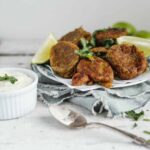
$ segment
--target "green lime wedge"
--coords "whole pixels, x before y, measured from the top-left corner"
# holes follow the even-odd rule
[[[116,22],[116,23],[112,25],[112,27],[117,28],[122,28],[126,29],[129,35],[133,35],[136,31],[136,28],[131,24],[127,22]]]
[[[57,41],[51,32],[48,37],[42,46],[36,53],[33,58],[31,63],[34,64],[40,64],[44,63],[50,59],[50,51],[53,46],[57,43]]]
[[[142,31],[137,31],[134,35],[138,37],[145,38],[146,38],[150,39],[150,32],[149,31],[141,30]]]
[[[117,42],[118,44],[122,44],[127,43],[132,44],[138,47],[139,49],[143,51],[145,56],[148,57],[146,56],[150,56],[150,39],[146,39],[137,37],[129,36],[124,36],[117,38]]]

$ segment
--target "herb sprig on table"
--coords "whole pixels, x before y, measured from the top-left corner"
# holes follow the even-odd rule
[[[144,130],[143,133],[148,134],[150,135],[150,131],[148,131]]]
[[[145,121],[150,122],[150,119],[146,118],[144,118],[143,121]]]
[[[6,74],[4,76],[0,76],[0,81],[8,81],[12,83],[12,84],[16,84],[14,83],[18,81],[17,78],[13,77],[15,76],[10,76]]]
[[[142,117],[144,116],[144,111],[140,111],[142,112],[137,113],[133,110],[126,112],[127,117],[132,119],[133,120],[137,121]]]

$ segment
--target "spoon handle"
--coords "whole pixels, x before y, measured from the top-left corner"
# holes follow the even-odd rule
[[[96,125],[103,126],[107,128],[112,129],[119,132],[120,133],[121,133],[126,136],[132,138],[136,144],[138,144],[148,147],[146,148],[150,148],[150,143],[149,143],[143,138],[131,133],[117,128],[106,124],[95,122],[94,122],[87,123],[87,126]]]

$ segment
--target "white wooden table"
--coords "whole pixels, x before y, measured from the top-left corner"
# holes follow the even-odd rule
[[[35,110],[31,113],[21,118],[13,120],[5,121],[0,121],[0,150],[62,150],[67,150],[65,149],[74,150],[95,150],[99,149],[104,150],[128,150],[126,149],[135,150],[142,150],[146,149],[146,148],[135,145],[131,143],[131,140],[115,132],[109,130],[102,127],[93,129],[69,129],[65,127],[56,121],[50,114],[46,106],[38,102]],[[34,40],[24,39],[20,40],[14,39],[6,39],[1,41],[0,46],[0,67],[8,67],[12,66],[23,67],[29,68],[29,66],[32,56],[42,43],[42,40]],[[97,116],[93,116],[90,112],[80,107],[69,104],[65,104],[76,109],[85,115],[89,121],[100,121],[117,127],[131,132],[144,137],[147,139],[150,139],[150,135],[143,134],[143,130],[147,130],[150,131],[150,122],[138,121],[138,126],[133,129],[134,122],[130,120],[126,119],[115,119],[105,118],[101,115]],[[150,119],[150,111],[147,111],[145,117]]]

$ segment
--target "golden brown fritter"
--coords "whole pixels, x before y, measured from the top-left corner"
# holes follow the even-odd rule
[[[132,45],[123,44],[121,45],[116,45],[112,46],[110,50],[108,52],[106,58],[114,70],[117,76],[121,79],[125,79],[125,80],[134,78],[135,77],[143,73],[146,69],[148,64],[143,52],[139,50],[136,46]]]
[[[104,46],[105,39],[106,40],[112,39],[112,40],[117,38],[121,36],[127,35],[128,34],[126,30],[125,29],[115,28],[109,28],[107,29],[101,30],[96,32],[95,34],[96,44],[98,46]]]
[[[100,58],[96,57],[94,57],[92,61],[87,59],[84,59],[80,60],[79,64],[77,66],[77,71],[78,73],[87,75],[91,81],[93,81],[95,83],[101,84],[105,86],[110,88],[111,86],[112,88],[112,84],[114,77],[113,71],[110,65],[104,60]],[[81,78],[78,79],[81,81]],[[73,80],[72,83],[75,83]],[[74,81],[74,76],[73,79]],[[76,79],[77,81],[77,78]]]
[[[70,42],[62,41],[61,41],[56,44],[56,45],[52,47],[50,54],[50,63],[53,70],[55,72],[61,76],[65,78],[71,78],[74,72],[74,70],[79,60],[79,57],[76,53],[75,55],[75,50],[76,50],[80,49],[74,44]]]
[[[75,73],[73,76],[72,81],[72,85],[77,86],[79,86],[85,84],[89,81],[90,81],[89,77],[85,74],[81,73]]]
[[[108,51],[109,50],[104,47],[94,47],[96,48],[92,48],[91,51],[94,53],[107,53]]]
[[[96,48],[92,48],[91,50],[95,55],[96,56],[101,57],[99,58],[105,59],[107,53],[109,49],[107,49],[104,47],[94,47]]]
[[[85,38],[86,40],[90,40],[91,38],[91,34],[83,29],[82,27],[76,29],[75,30],[68,33],[62,37],[61,37],[60,41],[69,41],[79,46],[80,44],[80,40],[81,38]]]

